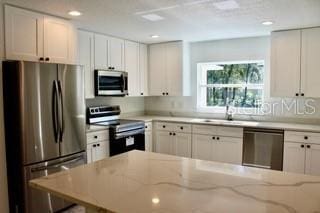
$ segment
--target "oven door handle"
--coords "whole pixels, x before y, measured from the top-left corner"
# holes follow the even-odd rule
[[[144,134],[145,130],[144,127],[143,129],[139,129],[131,131],[126,132],[118,133],[115,134],[115,138],[116,140],[119,139],[132,136],[139,134]]]

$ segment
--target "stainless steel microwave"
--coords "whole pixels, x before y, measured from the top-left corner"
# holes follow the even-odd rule
[[[95,70],[95,95],[98,96],[123,96],[128,95],[128,76],[127,72],[110,70]]]

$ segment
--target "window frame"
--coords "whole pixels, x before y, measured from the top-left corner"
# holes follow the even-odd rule
[[[202,74],[207,72],[208,70],[208,66],[223,64],[227,65],[230,64],[240,64],[257,63],[261,63],[264,65],[263,70],[263,84],[250,84],[249,86],[250,88],[254,88],[254,86],[261,88],[262,92],[262,97],[261,95],[262,103],[259,105],[261,106],[264,104],[265,100],[265,83],[266,77],[265,73],[266,69],[266,61],[263,59],[259,60],[250,60],[228,61],[206,62],[201,63],[197,63],[197,111],[199,112],[212,113],[226,113],[226,107],[214,106],[206,106],[206,97],[207,93],[205,93],[205,98],[203,98],[201,90],[204,86],[208,88],[208,84],[204,85],[202,84],[203,80],[208,76]],[[263,114],[263,112],[262,107],[257,108],[241,107],[232,107],[231,105],[231,107],[235,112],[236,110],[236,114]],[[212,84],[214,85],[209,85],[209,87],[218,86],[225,87],[224,84]],[[236,85],[240,87],[245,87],[245,84],[234,84],[232,85]]]

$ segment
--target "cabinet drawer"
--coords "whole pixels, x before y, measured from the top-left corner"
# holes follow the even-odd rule
[[[285,131],[284,138],[285,141],[292,142],[303,143],[307,143],[320,144],[320,133],[302,132],[289,131]]]
[[[177,132],[186,133],[191,133],[191,124],[175,124],[175,130],[173,131]]]
[[[145,131],[152,131],[152,122],[146,122],[145,125]]]
[[[175,131],[175,124],[173,123],[161,122],[157,122],[156,125],[156,130],[165,131]]]
[[[242,140],[243,136],[243,128],[233,127],[226,127],[222,126],[220,127],[221,126],[217,127],[217,135],[221,136],[236,137],[241,138]]]
[[[192,131],[194,134],[211,135],[216,135],[217,133],[217,128],[219,127],[212,125],[193,125],[192,127]]]
[[[93,143],[101,141],[109,141],[109,131],[107,130],[103,131],[101,131],[91,132],[87,133],[87,144]]]

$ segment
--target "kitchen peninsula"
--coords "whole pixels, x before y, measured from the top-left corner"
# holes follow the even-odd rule
[[[270,212],[320,212],[320,177],[293,174],[220,163],[192,159],[140,151],[132,151],[108,159],[104,159],[93,163],[30,181],[31,186],[40,190],[48,192],[83,206],[87,208],[88,212],[178,212]]]

